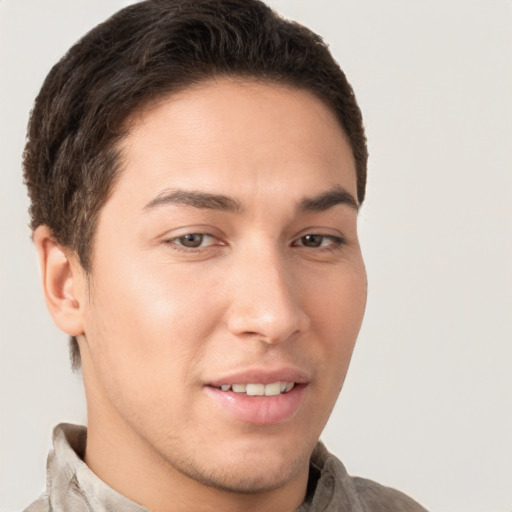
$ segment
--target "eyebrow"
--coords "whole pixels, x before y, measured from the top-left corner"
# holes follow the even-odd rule
[[[144,207],[144,210],[148,211],[160,206],[169,205],[174,205],[191,206],[196,208],[218,210],[236,213],[240,213],[243,209],[239,201],[230,197],[224,195],[207,193],[196,191],[190,191],[178,189],[167,189],[159,194]]]
[[[325,211],[339,204],[346,205],[355,210],[358,211],[359,205],[353,195],[340,186],[339,186],[313,197],[302,199],[299,205],[299,211],[304,213],[307,212],[320,212]]]
[[[144,210],[149,211],[161,206],[170,205],[174,205],[191,206],[196,208],[217,210],[235,213],[241,213],[244,209],[241,203],[237,200],[231,197],[220,194],[214,194],[197,191],[190,191],[179,189],[166,189],[145,205]],[[359,206],[354,196],[343,188],[339,186],[315,196],[303,198],[299,203],[298,208],[298,212],[302,213],[313,212],[320,212],[325,211],[339,204],[346,205],[358,212]]]

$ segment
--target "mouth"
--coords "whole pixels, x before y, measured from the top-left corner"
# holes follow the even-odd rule
[[[294,388],[296,383],[293,381],[278,381],[266,384],[260,383],[234,384],[223,384],[219,386],[211,386],[222,391],[227,392],[231,391],[235,393],[250,396],[275,396],[288,393]]]
[[[310,382],[310,376],[306,373],[293,368],[282,368],[274,371],[253,369],[254,370],[241,371],[221,377],[205,385],[203,389],[221,411],[222,416],[231,421],[235,421],[253,425],[268,426],[287,422],[296,416],[302,408]]]

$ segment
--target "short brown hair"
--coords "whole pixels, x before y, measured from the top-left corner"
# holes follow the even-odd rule
[[[127,7],[93,29],[74,45],[49,73],[35,102],[28,128],[28,139],[24,154],[24,175],[30,198],[31,227],[49,226],[57,242],[76,251],[85,271],[91,271],[91,253],[98,214],[109,195],[120,169],[115,146],[125,134],[127,119],[150,101],[212,78],[223,76],[248,77],[273,83],[282,83],[310,91],[326,103],[335,113],[349,140],[356,162],[358,202],[363,202],[366,182],[367,148],[361,114],[352,89],[342,71],[319,36],[299,24],[283,19],[259,0],[147,0]],[[72,347],[72,360],[80,362],[76,339]]]

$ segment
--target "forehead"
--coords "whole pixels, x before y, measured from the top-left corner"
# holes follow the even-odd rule
[[[255,191],[280,191],[292,194],[295,187],[299,195],[310,189],[340,185],[356,193],[356,177],[354,159],[348,140],[332,110],[310,92],[289,86],[244,80],[224,79],[199,85],[161,99],[131,118],[127,135],[120,145],[122,156],[121,177],[115,188],[125,192],[131,189],[147,199],[165,187],[195,189],[255,198]]]

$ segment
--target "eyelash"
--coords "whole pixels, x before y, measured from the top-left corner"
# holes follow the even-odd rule
[[[298,246],[303,247],[314,249],[334,249],[339,247],[345,244],[345,239],[339,236],[329,235],[318,233],[309,233],[298,238],[293,244]],[[302,241],[308,237],[320,237],[322,240],[318,247],[309,247],[303,243],[297,244],[298,241]],[[326,246],[322,245],[325,240],[330,240],[330,243]]]
[[[295,247],[303,247],[307,249],[330,250],[335,250],[347,243],[343,237],[318,233],[308,233],[296,239],[291,245]],[[180,252],[190,253],[194,253],[205,250],[210,247],[216,245],[225,245],[221,244],[210,243],[204,246],[202,244],[205,238],[215,241],[216,237],[213,235],[206,233],[199,233],[189,233],[164,241],[169,245],[173,246],[173,249]],[[193,237],[197,236],[201,237],[200,245],[190,247],[183,244],[182,241],[188,237]],[[309,246],[303,243],[309,237],[318,237],[321,239],[319,246]],[[326,240],[331,241],[327,245],[323,245]]]
[[[216,237],[207,233],[195,233],[187,233],[183,235],[178,236],[165,241],[169,245],[173,246],[173,249],[181,252],[185,252],[192,253],[201,251],[215,244],[213,243],[203,246],[202,243],[206,237],[214,241],[216,240]],[[187,246],[180,242],[189,237],[193,237],[196,236],[201,236],[201,245],[195,247],[191,247]]]

